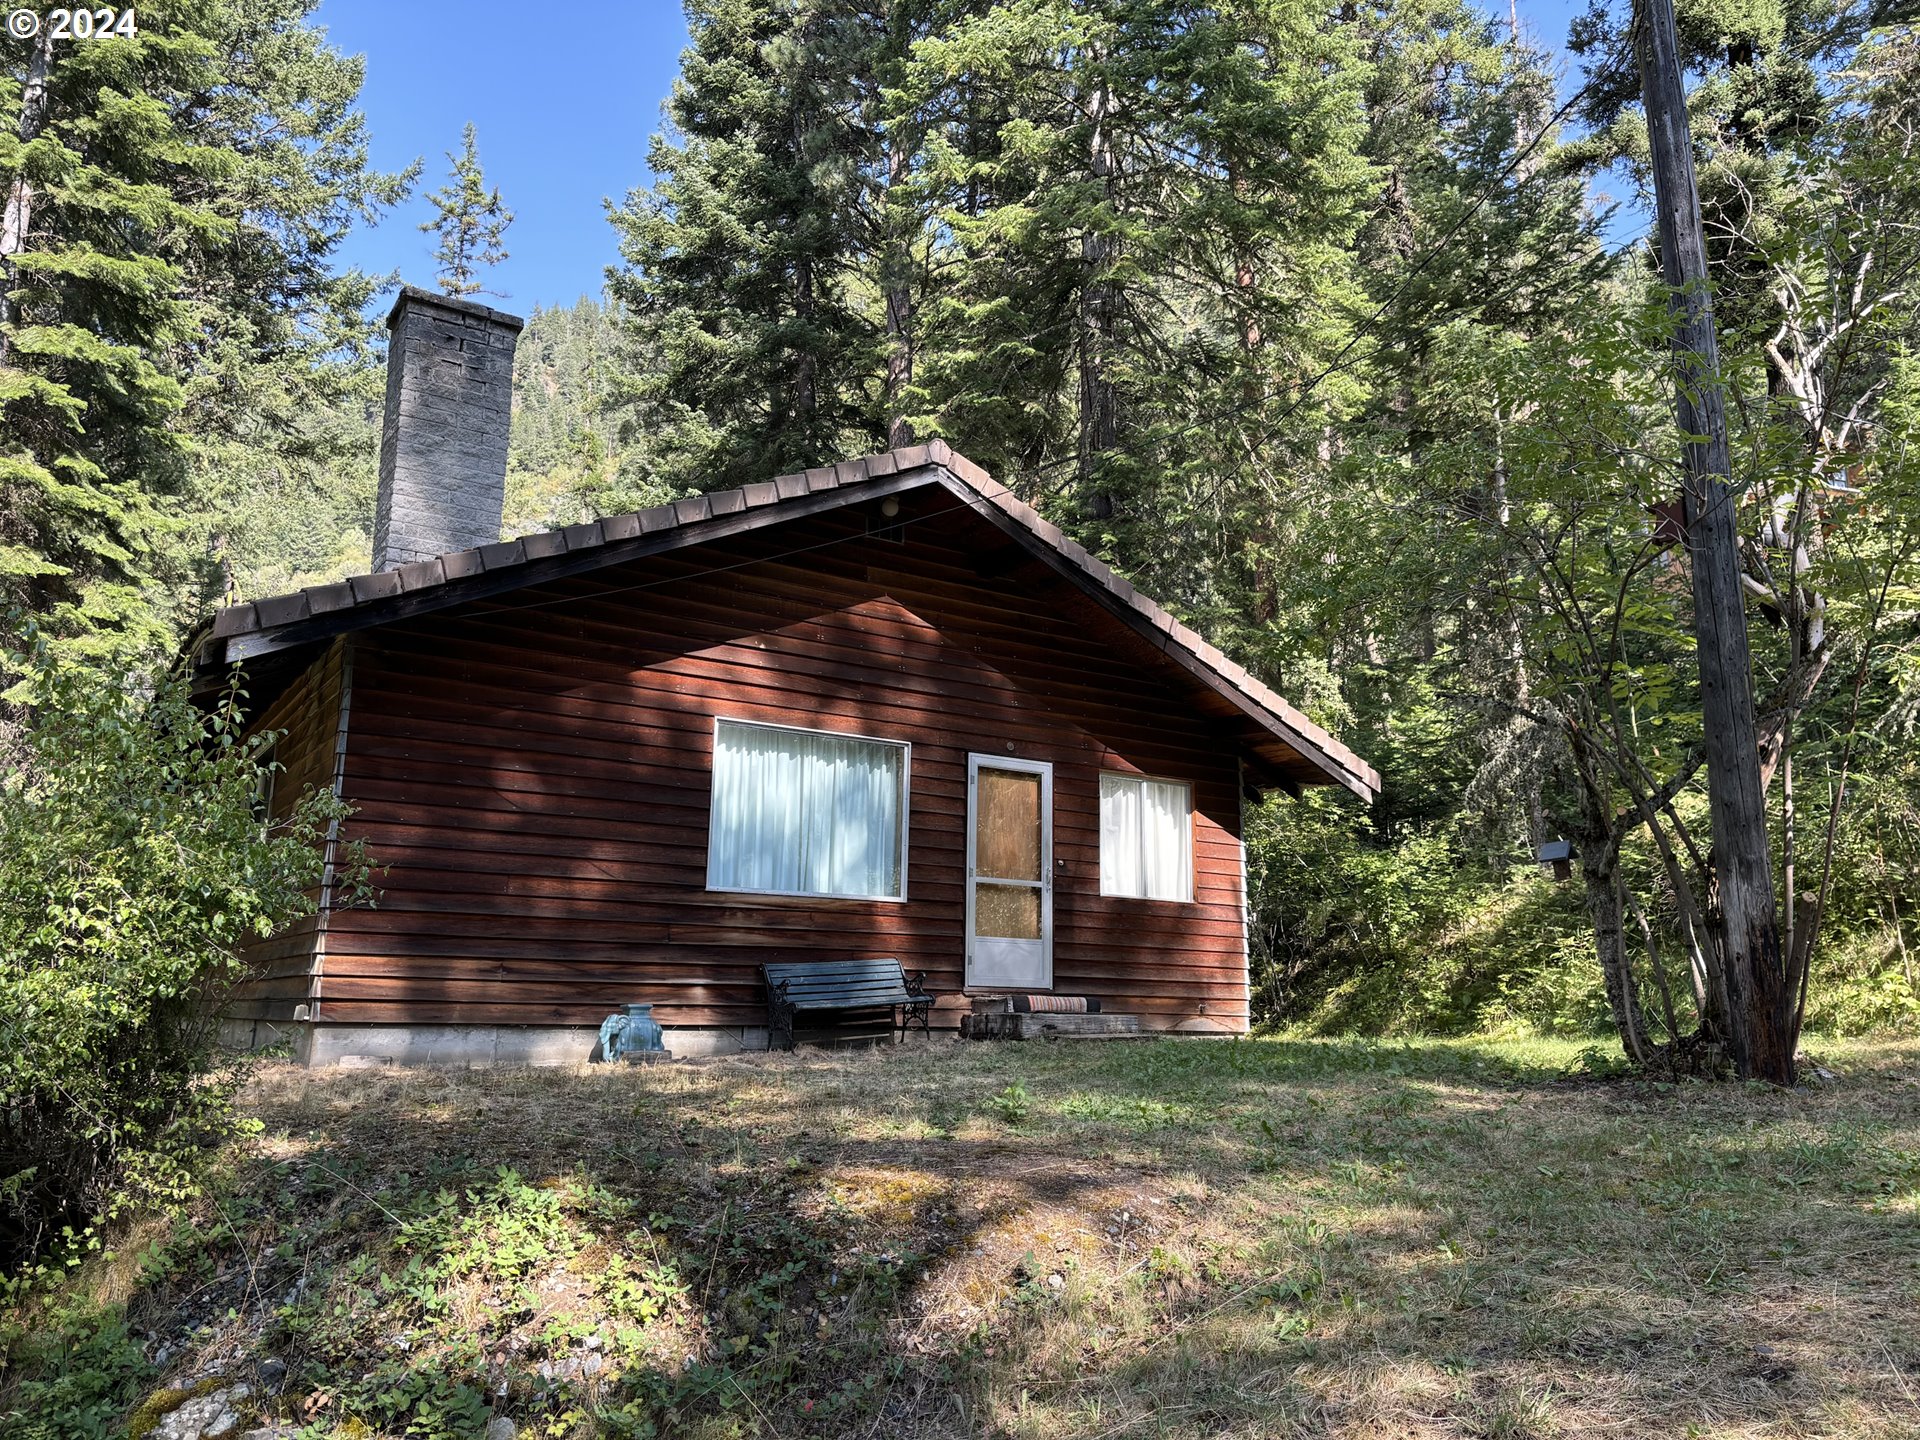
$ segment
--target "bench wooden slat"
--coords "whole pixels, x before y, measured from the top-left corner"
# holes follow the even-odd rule
[[[836,981],[857,981],[861,979],[899,979],[900,971],[899,961],[883,966],[861,966],[856,970],[830,963],[816,966],[766,966],[766,973],[780,979],[832,979]]]
[[[895,975],[887,977],[874,977],[849,980],[807,977],[771,977],[771,983],[784,984],[790,990],[856,990],[866,988],[898,988],[904,984],[903,976]]]
[[[908,993],[903,986],[881,988],[877,987],[865,987],[858,989],[839,989],[783,992],[786,999],[801,1005],[857,1001],[864,998],[894,996]]]

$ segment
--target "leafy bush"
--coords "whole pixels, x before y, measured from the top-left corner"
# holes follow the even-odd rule
[[[104,1440],[125,1433],[124,1416],[154,1372],[121,1314],[69,1306],[45,1316],[33,1334],[12,1336],[0,1325],[0,1346],[9,1340],[16,1342],[1,1351],[25,1376],[10,1395],[0,1399],[0,1431],[14,1440]]]
[[[330,793],[302,796],[273,824],[259,813],[271,769],[272,734],[245,735],[241,693],[232,690],[203,711],[179,675],[148,676],[125,664],[89,668],[58,664],[41,649],[10,661],[26,713],[0,793],[0,1266],[26,1262],[121,1204],[175,1203],[192,1193],[192,1163],[202,1146],[230,1132],[232,1073],[217,1053],[218,1013],[243,971],[240,948],[312,909],[322,864],[321,840],[340,808]],[[364,884],[364,866],[350,850],[343,871],[350,892]]]
[[[1524,864],[1501,876],[1462,860],[1462,844],[1442,826],[1406,826],[1398,837],[1384,837],[1343,799],[1315,793],[1298,802],[1272,802],[1248,815],[1248,876],[1256,1018],[1322,1034],[1459,1034],[1518,1026],[1543,1034],[1584,1035],[1606,1032],[1609,1015],[1579,885],[1556,883]]]
[[[1854,1035],[1912,1030],[1920,1024],[1920,956],[1916,956],[1898,926],[1890,925],[1828,938],[1816,956],[1809,991],[1808,1028],[1827,1035]]]

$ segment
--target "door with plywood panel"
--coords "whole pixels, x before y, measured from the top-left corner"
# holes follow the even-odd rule
[[[1049,763],[988,755],[969,755],[966,914],[968,989],[1048,990],[1052,985],[1053,892],[1052,877],[1052,767]]]

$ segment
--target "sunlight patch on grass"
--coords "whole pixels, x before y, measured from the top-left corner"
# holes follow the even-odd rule
[[[1913,1435],[1920,1432],[1914,1311],[1920,1252],[1920,1043],[1821,1045],[1836,1080],[1796,1091],[1574,1079],[1582,1045],[1526,1039],[1362,1042],[1278,1037],[1245,1041],[1067,1045],[927,1044],[594,1073],[261,1071],[248,1096],[264,1132],[224,1157],[210,1198],[185,1225],[151,1232],[137,1267],[84,1266],[65,1305],[9,1317],[0,1413],[48,1390],[55,1352],[40,1341],[88,1313],[124,1316],[155,1377],[118,1342],[101,1341],[118,1386],[177,1387],[278,1359],[289,1369],[258,1415],[318,1437],[476,1437],[496,1415],[545,1436],[1025,1435],[1053,1440],[1221,1436]]]

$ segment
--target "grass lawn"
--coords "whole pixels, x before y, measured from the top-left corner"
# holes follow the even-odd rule
[[[60,1434],[60,1404],[107,1424],[143,1435],[195,1391],[249,1378],[261,1419],[309,1435],[483,1435],[492,1416],[539,1435],[1116,1437],[1123,1436],[1920,1436],[1920,1041],[1812,1045],[1834,1077],[1787,1095],[1755,1087],[1564,1080],[1581,1047],[1556,1041],[980,1043],[936,1042],[605,1073],[262,1070],[244,1100],[264,1128],[228,1156],[191,1226],[149,1229],[79,1270],[64,1308],[14,1315],[13,1366],[0,1380],[0,1430]]]

